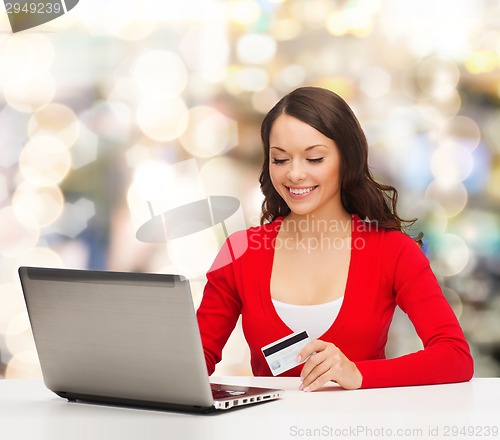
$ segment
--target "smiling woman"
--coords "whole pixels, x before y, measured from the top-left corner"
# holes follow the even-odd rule
[[[318,211],[325,210],[331,211],[341,207],[339,185],[340,158],[337,147],[334,141],[306,123],[294,117],[283,114],[276,119],[270,134],[270,159],[269,172],[273,186],[294,214],[307,214],[322,216]],[[337,216],[342,213],[337,211]]]
[[[330,90],[314,87],[302,87],[288,94],[273,107],[264,119],[261,130],[264,153],[260,182],[264,198],[261,217],[262,225],[230,236],[208,275],[203,298],[197,313],[208,371],[212,373],[222,354],[222,350],[241,313],[243,330],[250,348],[252,369],[256,376],[275,374],[300,376],[302,391],[314,391],[333,380],[346,389],[429,384],[465,381],[472,377],[473,363],[469,348],[455,315],[446,300],[425,256],[415,241],[404,232],[404,221],[396,212],[397,191],[394,187],[380,184],[373,179],[368,166],[368,144],[359,122],[345,101]],[[397,305],[407,314],[424,346],[423,350],[386,360],[385,351],[389,329]],[[279,362],[266,360],[265,349],[276,342],[280,347],[290,333],[307,336],[311,339],[297,350],[295,361],[285,371]],[[249,244],[243,254],[229,261],[226,256],[244,238]]]
[[[378,221],[380,226],[401,231],[405,221],[398,216],[396,210],[397,192],[394,187],[381,184],[375,181],[368,166],[368,144],[364,133],[356,117],[346,102],[338,95],[325,89],[316,87],[302,87],[294,91],[279,101],[267,115],[262,124],[261,135],[264,148],[264,161],[260,177],[261,188],[265,198],[262,208],[262,221],[273,221],[276,217],[290,214],[290,208],[278,192],[270,175],[271,144],[279,132],[284,136],[290,127],[283,127],[285,118],[295,126],[296,143],[300,142],[307,135],[311,136],[312,145],[325,143],[325,147],[334,148],[339,158],[339,169],[337,175],[341,176],[341,204],[348,212],[357,214],[362,218],[367,218]],[[300,126],[302,132],[298,131]]]

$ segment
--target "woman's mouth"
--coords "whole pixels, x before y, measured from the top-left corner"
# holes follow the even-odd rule
[[[315,189],[316,189],[318,185],[315,186],[298,188],[288,187],[286,187],[291,194],[296,196],[301,195],[309,194],[311,192]]]

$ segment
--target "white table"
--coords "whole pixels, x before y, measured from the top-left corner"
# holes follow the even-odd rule
[[[142,439],[190,439],[348,439],[352,438],[403,439],[500,439],[500,378],[479,378],[467,383],[444,385],[347,391],[334,386],[312,393],[298,391],[299,379],[287,378],[226,377],[211,379],[220,382],[266,386],[283,388],[287,391],[282,399],[217,415],[199,415],[82,403],[70,403],[47,390],[40,380],[0,380],[0,439],[66,439]]]

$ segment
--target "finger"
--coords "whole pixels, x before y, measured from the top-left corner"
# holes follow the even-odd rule
[[[304,391],[313,391],[321,387],[333,379],[335,374],[335,370],[329,357],[322,362],[316,365],[309,375],[303,379],[302,386],[298,388],[300,388]]]
[[[320,351],[320,348],[323,342],[324,341],[315,340],[311,341],[304,346],[299,353],[297,357],[297,362],[301,362],[309,356],[315,352]]]
[[[324,373],[319,376],[313,381],[307,385],[303,384],[302,390],[306,392],[311,392],[316,390],[324,386],[324,385],[332,380],[331,375],[332,377],[332,374],[331,369],[327,369]]]
[[[307,360],[302,368],[300,376],[303,380],[310,375],[312,371],[325,361],[327,357],[327,354],[325,350],[321,351],[318,351],[312,354]]]
[[[302,372],[301,376],[302,378],[302,388],[308,387],[314,382],[321,376],[330,371],[330,376],[332,367],[331,359],[326,358],[321,361],[315,364],[313,368],[308,372],[307,370]]]

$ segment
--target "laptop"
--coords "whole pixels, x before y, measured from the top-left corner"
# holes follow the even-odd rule
[[[211,384],[207,371],[189,281],[181,275],[78,270],[34,267],[19,267],[19,274],[44,381],[48,389],[70,401],[83,401],[185,411],[209,412],[269,401],[282,397],[283,390],[252,387]]]

